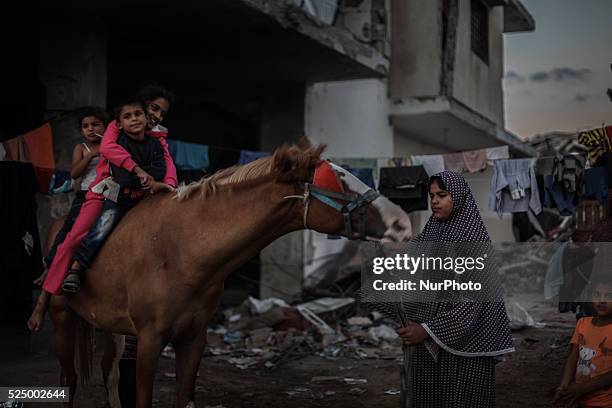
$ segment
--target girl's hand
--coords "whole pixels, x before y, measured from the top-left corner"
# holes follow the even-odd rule
[[[429,337],[429,335],[425,329],[419,324],[415,322],[409,322],[407,326],[399,328],[397,331],[398,334],[404,343],[411,345],[419,344]]]

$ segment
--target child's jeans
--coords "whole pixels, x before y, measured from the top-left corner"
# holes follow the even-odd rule
[[[137,202],[128,204],[124,203],[116,203],[110,200],[105,199],[98,219],[81,243],[74,256],[74,260],[78,261],[83,268],[88,268],[93,262],[102,245],[123,217]]]

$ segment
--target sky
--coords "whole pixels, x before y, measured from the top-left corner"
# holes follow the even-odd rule
[[[612,104],[605,93],[607,89],[612,87],[612,0],[521,0],[534,18],[536,26],[535,32],[506,34],[504,44],[504,85],[506,129],[522,137],[554,131],[575,131],[599,127],[603,124],[612,125]]]

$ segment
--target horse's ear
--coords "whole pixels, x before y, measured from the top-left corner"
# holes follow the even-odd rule
[[[297,144],[298,148],[299,148],[303,151],[305,151],[312,147],[313,146],[311,142],[307,136],[306,135],[302,135],[299,140]]]

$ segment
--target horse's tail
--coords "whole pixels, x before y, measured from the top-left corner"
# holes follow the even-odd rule
[[[77,315],[76,342],[76,355],[78,359],[78,368],[80,379],[82,384],[87,384],[89,381],[93,367],[93,359],[95,344],[95,332],[93,326],[91,325],[85,320],[78,316]]]

